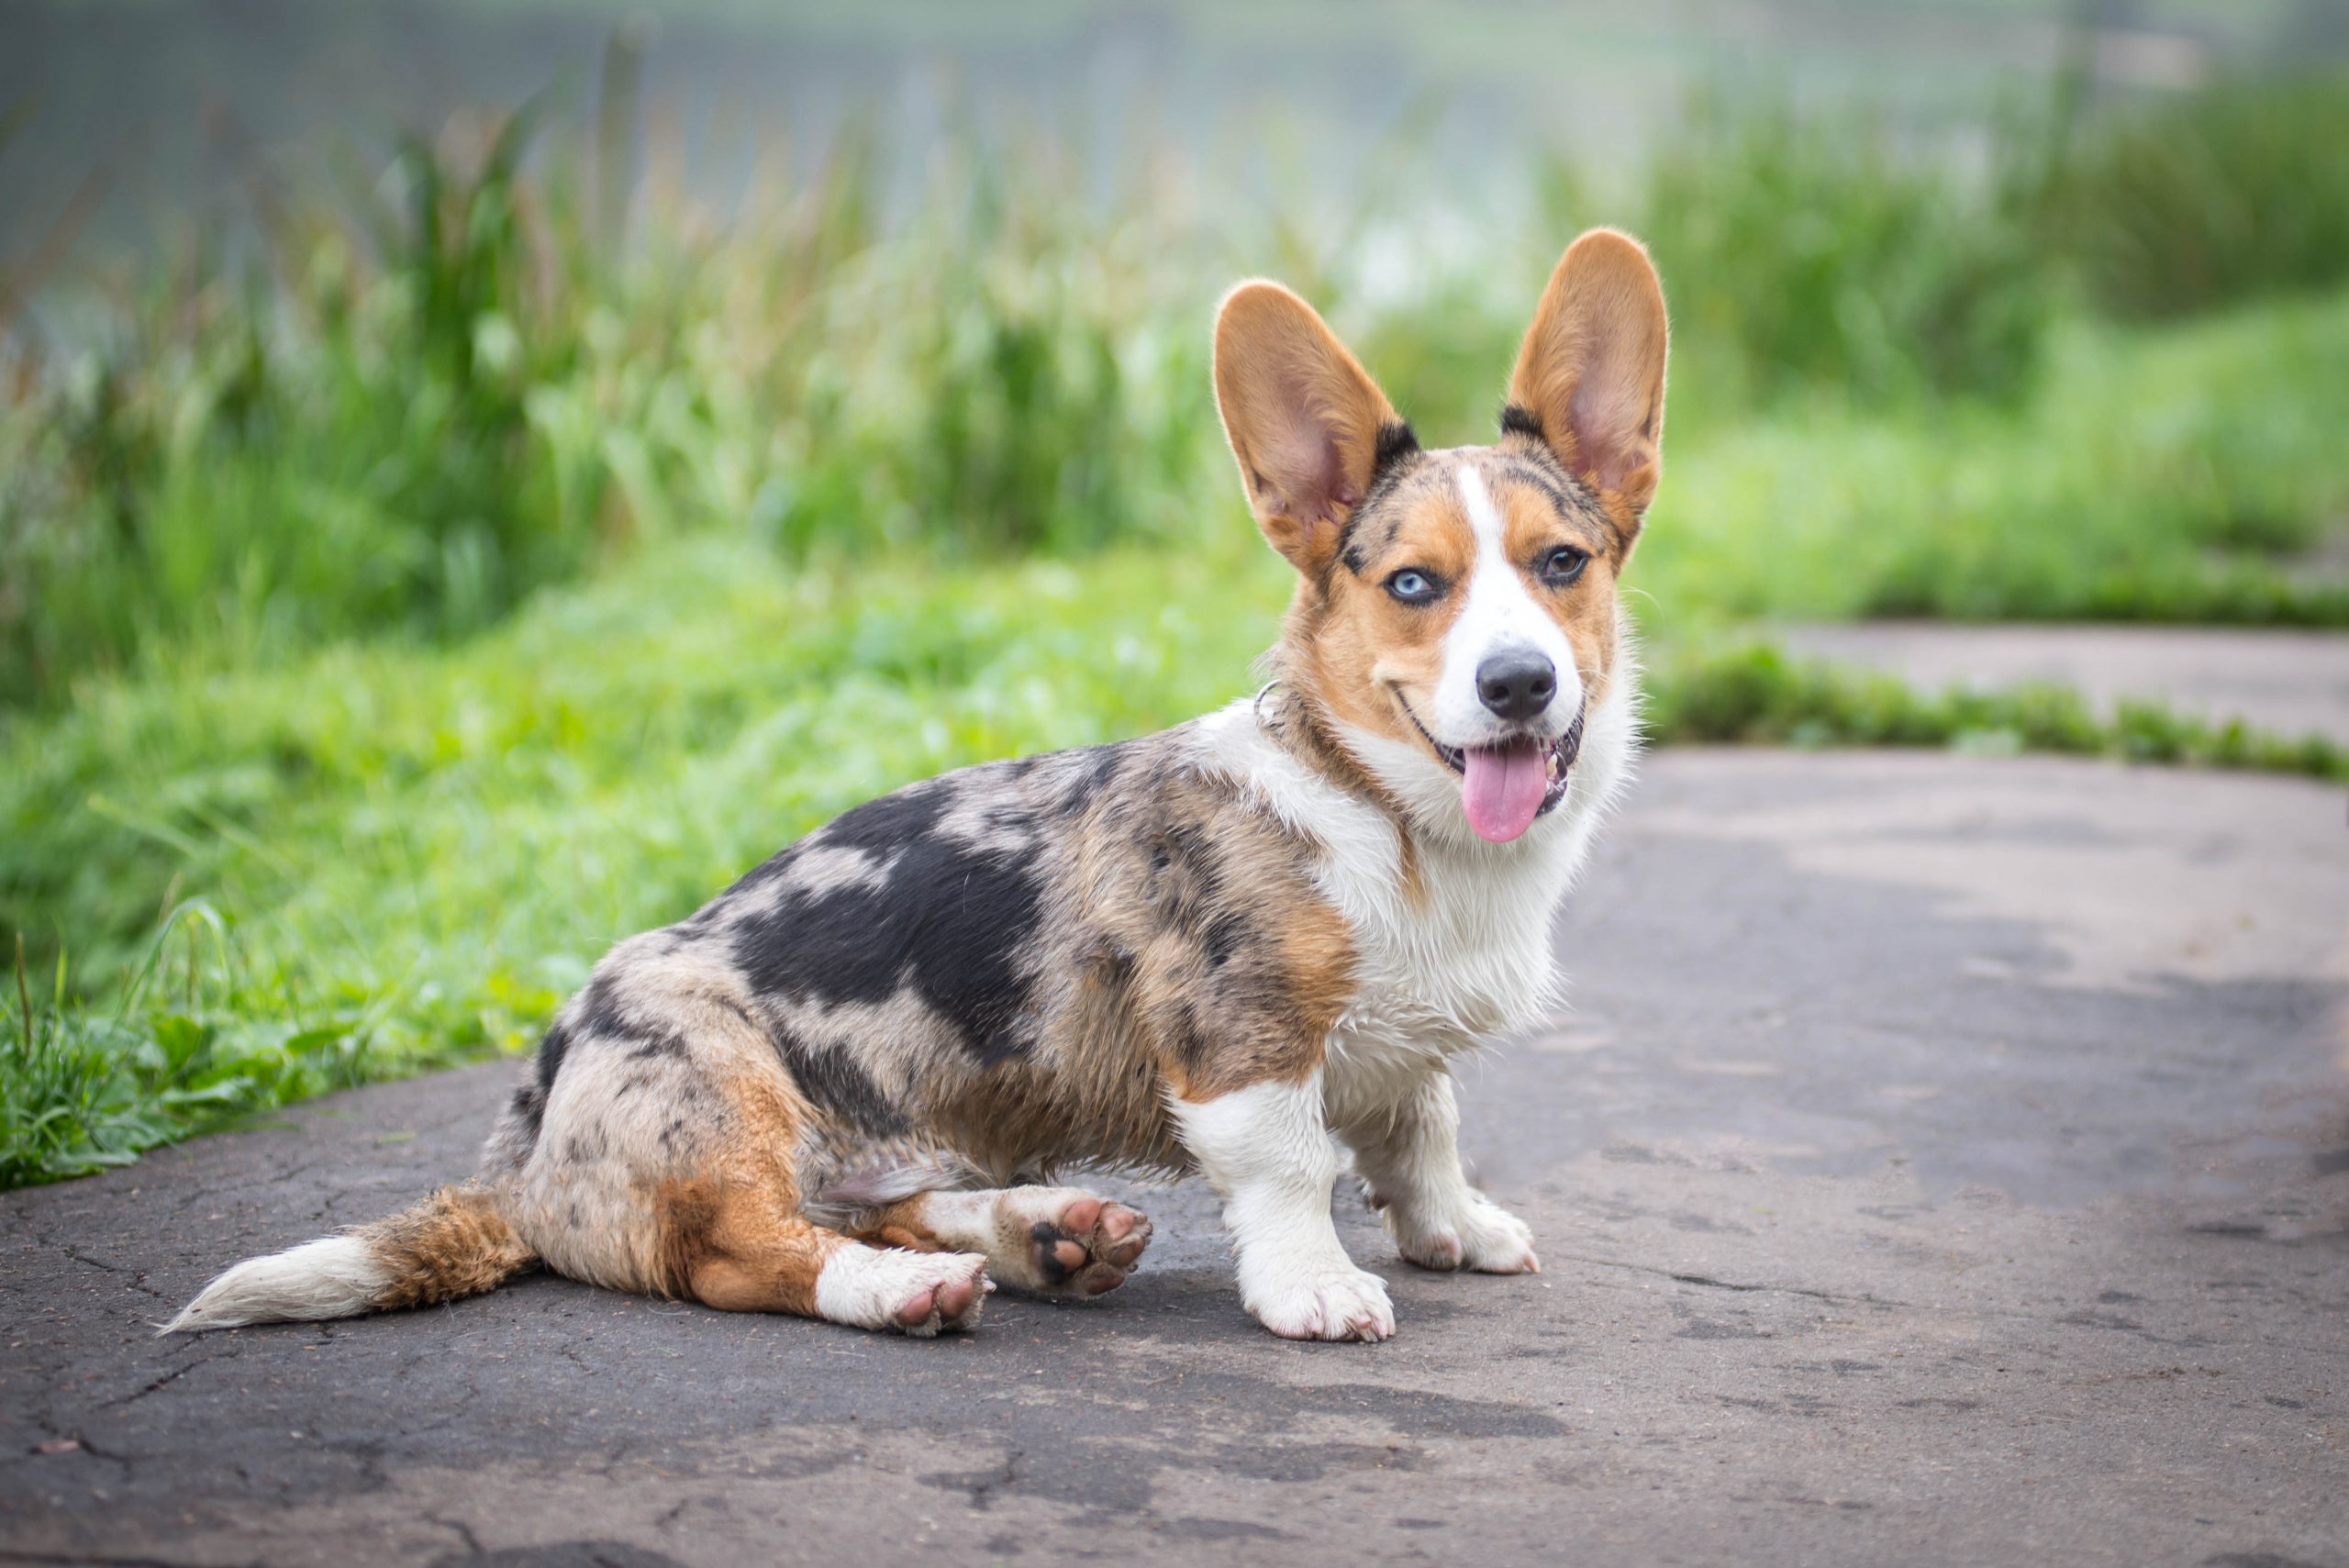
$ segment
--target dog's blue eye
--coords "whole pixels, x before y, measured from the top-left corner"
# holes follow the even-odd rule
[[[1437,581],[1423,572],[1412,569],[1407,569],[1395,573],[1387,579],[1386,585],[1391,595],[1402,603],[1418,606],[1431,603],[1440,595],[1442,590]]]
[[[1588,553],[1573,546],[1560,546],[1549,551],[1542,560],[1539,570],[1542,580],[1548,586],[1562,587],[1574,582],[1582,573],[1589,559]]]

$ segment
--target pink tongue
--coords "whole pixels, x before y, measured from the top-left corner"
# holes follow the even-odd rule
[[[1472,829],[1487,841],[1508,842],[1520,836],[1530,827],[1541,806],[1548,784],[1542,748],[1531,741],[1502,748],[1467,750],[1462,801]]]

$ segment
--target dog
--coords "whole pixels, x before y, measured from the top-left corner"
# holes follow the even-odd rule
[[[1137,740],[965,768],[856,807],[765,862],[685,921],[618,943],[559,1013],[493,1131],[478,1174],[393,1218],[234,1266],[206,1286],[164,1331],[343,1317],[473,1296],[534,1266],[615,1289],[924,1337],[974,1327],[996,1284],[1085,1298],[1122,1285],[1151,1240],[1144,1215],[1058,1179],[1072,1166],[1203,1176],[1221,1200],[1245,1310],[1280,1337],[1378,1341],[1396,1329],[1386,1284],[1349,1258],[1332,1224],[1341,1142],[1404,1259],[1427,1269],[1536,1272],[1529,1228],[1468,1184],[1457,1151],[1453,1058],[1540,1018],[1554,998],[1552,918],[1636,756],[1636,665],[1617,589],[1658,479],[1668,323],[1657,273],[1636,240],[1598,228],[1564,252],[1521,344],[1495,445],[1429,450],[1310,306],[1275,283],[1246,282],[1221,301],[1214,329],[1213,387],[1253,517],[1298,579],[1263,691],[1192,722]]]

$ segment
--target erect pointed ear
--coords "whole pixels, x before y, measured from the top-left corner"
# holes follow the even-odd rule
[[[1214,339],[1214,379],[1222,421],[1259,525],[1270,543],[1303,573],[1318,577],[1336,553],[1347,520],[1367,494],[1381,462],[1417,442],[1361,365],[1305,301],[1279,284],[1258,281],[1242,284],[1227,295],[1219,311]]]
[[[1551,278],[1516,362],[1504,427],[1520,428],[1520,415],[1538,421],[1541,437],[1567,468],[1586,482],[1633,531],[1653,497],[1659,476],[1668,331],[1664,300],[1655,271],[1639,242],[1614,229],[1593,229],[1569,246]]]

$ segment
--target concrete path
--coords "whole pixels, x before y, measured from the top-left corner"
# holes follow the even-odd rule
[[[1535,1224],[1546,1266],[1539,1278],[1448,1278],[1403,1266],[1354,1198],[1341,1207],[1349,1244],[1394,1283],[1402,1332],[1386,1346],[1297,1347],[1264,1336],[1239,1311],[1209,1202],[1192,1187],[1144,1194],[1162,1240],[1130,1288],[1091,1307],[996,1299],[978,1335],[927,1344],[609,1296],[546,1277],[430,1313],[158,1342],[147,1329],[225,1261],[386,1211],[467,1166],[509,1065],[343,1095],[273,1129],[207,1140],[107,1177],[0,1199],[0,1562],[555,1563],[1178,1562],[2188,1563],[2233,1568],[2349,1564],[2349,836],[2341,793],[2296,780],[1926,755],[1680,752],[1656,759],[1561,930],[1577,1005],[1559,1025],[1467,1069],[1467,1146],[1486,1184]]]
[[[2122,698],[2165,702],[2179,712],[2221,723],[2237,718],[2290,740],[2318,734],[2349,746],[2349,635],[2318,631],[2110,625],[1987,626],[1891,622],[1779,628],[1772,631],[1794,653],[1896,673],[1922,691],[1937,692],[1954,686],[1991,691],[2035,682],[2073,687],[2102,715]]]

